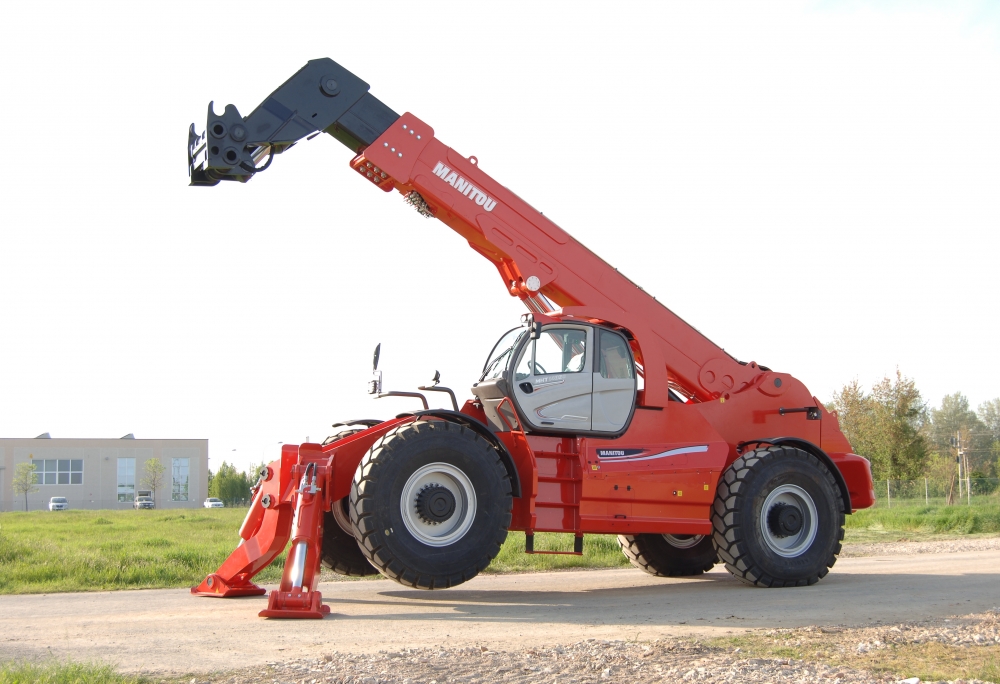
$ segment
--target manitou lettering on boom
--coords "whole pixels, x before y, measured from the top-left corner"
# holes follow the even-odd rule
[[[441,162],[438,162],[433,170],[434,174],[442,179],[461,193],[481,206],[488,212],[492,211],[496,204],[496,200],[491,198]]]

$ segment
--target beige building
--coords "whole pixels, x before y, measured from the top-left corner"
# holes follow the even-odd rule
[[[17,464],[28,462],[35,464],[37,491],[27,496],[29,510],[45,510],[51,497],[66,497],[70,509],[108,509],[131,508],[137,491],[146,488],[141,486],[146,461],[157,458],[165,467],[163,482],[155,494],[156,508],[199,508],[207,496],[208,468],[208,439],[52,439],[43,437],[31,439],[0,438],[0,511],[24,511],[25,495],[14,493],[12,484]]]

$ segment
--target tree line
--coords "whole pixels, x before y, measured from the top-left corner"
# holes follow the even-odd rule
[[[248,472],[239,471],[236,466],[223,461],[217,472],[209,472],[208,492],[210,497],[218,498],[224,502],[226,506],[233,506],[247,504],[251,498],[250,489],[256,483],[258,478],[259,466],[252,466]]]
[[[897,369],[895,377],[885,377],[866,390],[856,379],[842,387],[826,406],[837,413],[841,428],[852,444],[854,452],[869,459],[875,480],[912,480],[926,477],[945,481],[957,475],[957,459],[962,456],[962,477],[981,478],[996,478],[1000,473],[1000,397],[984,402],[973,410],[966,395],[958,392],[945,396],[938,407],[929,406],[911,378],[906,377]]]

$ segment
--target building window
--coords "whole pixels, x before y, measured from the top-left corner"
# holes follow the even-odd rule
[[[172,501],[188,501],[189,487],[189,458],[172,458]]]
[[[83,459],[46,459],[41,461],[35,461],[37,482],[41,485],[83,485]]]
[[[133,502],[135,495],[135,458],[118,458],[118,473],[117,477],[118,497],[118,502]]]

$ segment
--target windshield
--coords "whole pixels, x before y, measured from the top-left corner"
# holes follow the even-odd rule
[[[519,327],[511,330],[506,333],[495,346],[492,351],[489,358],[484,366],[480,381],[498,378],[506,367],[508,363],[510,355],[520,339],[527,331],[523,328]]]
[[[52,503],[66,503],[66,498],[62,497],[53,497],[51,500]]]
[[[211,502],[219,502],[220,500],[221,499],[213,498],[209,498],[208,501]]]

